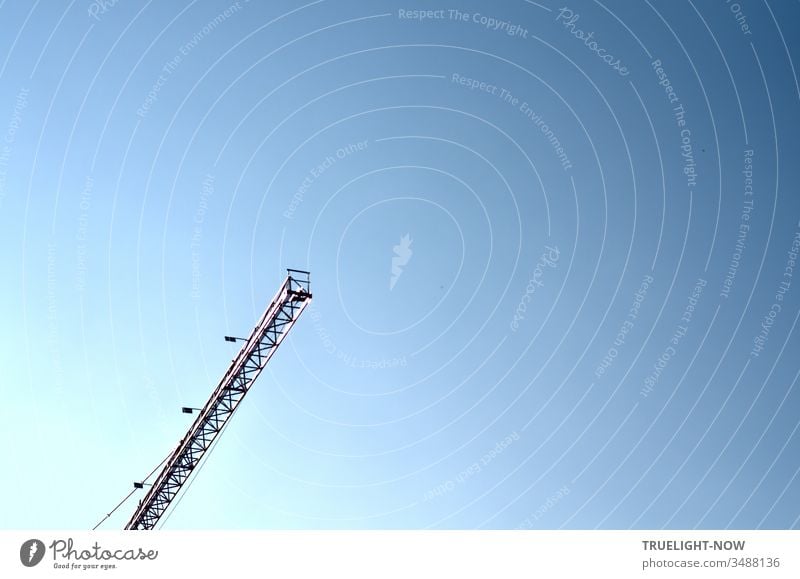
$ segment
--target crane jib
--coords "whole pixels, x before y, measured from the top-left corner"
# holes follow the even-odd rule
[[[199,462],[221,431],[273,354],[311,299],[309,272],[289,269],[287,277],[215,389],[186,434],[169,457],[124,529],[152,530],[177,495]]]

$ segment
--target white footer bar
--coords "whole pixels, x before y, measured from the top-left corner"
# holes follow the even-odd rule
[[[0,531],[0,577],[44,577],[111,578],[179,576],[273,577],[394,578],[440,578],[595,577],[717,577],[775,579],[800,577],[800,531],[167,531],[149,532],[97,531]]]

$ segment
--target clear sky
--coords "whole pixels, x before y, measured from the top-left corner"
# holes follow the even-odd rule
[[[544,528],[800,528],[800,406],[798,317],[800,313],[800,170],[799,3],[771,1],[507,2],[153,2],[0,2],[0,246],[2,253],[0,380],[0,527],[90,529],[171,451],[192,421],[179,407],[202,406],[237,350],[223,335],[246,336],[291,267],[310,270],[314,300],[255,385],[163,528]],[[120,529],[143,494],[140,490],[104,524]]]

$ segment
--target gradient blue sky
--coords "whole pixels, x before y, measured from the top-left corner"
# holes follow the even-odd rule
[[[798,343],[800,272],[792,257],[800,246],[798,34],[800,3],[793,1],[491,2],[423,3],[320,1],[318,2],[0,2],[0,246],[3,255],[0,438],[0,524],[5,528],[90,528],[172,449],[192,421],[179,407],[201,406],[236,352],[222,335],[247,335],[290,267],[311,270],[314,300],[247,398],[163,528],[798,528],[800,524],[800,401]],[[104,525],[121,528],[142,494],[137,494]],[[406,234],[412,240],[403,260],[394,250]],[[421,20],[413,10],[434,10]]]

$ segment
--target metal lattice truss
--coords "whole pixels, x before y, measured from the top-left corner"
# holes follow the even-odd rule
[[[286,335],[311,299],[309,273],[289,268],[287,278],[263,315],[187,433],[169,459],[124,529],[151,530],[167,509],[222,429]]]

